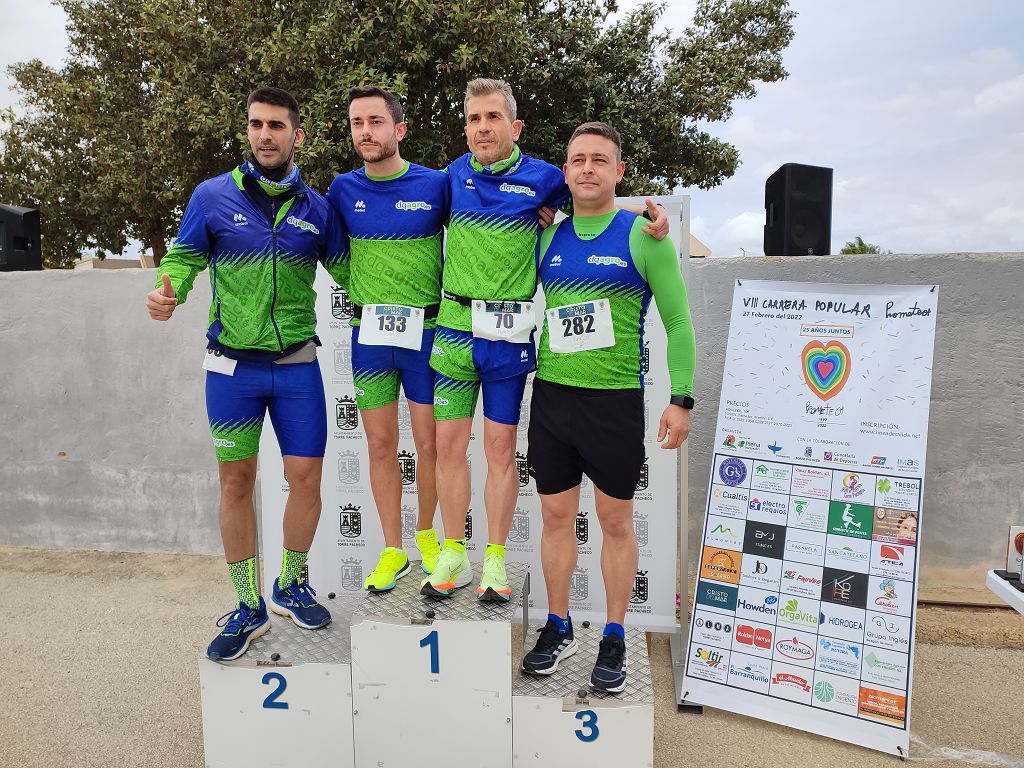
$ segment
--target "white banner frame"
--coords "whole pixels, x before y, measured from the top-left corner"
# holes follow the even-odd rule
[[[904,757],[908,756],[917,593],[922,534],[925,463],[938,286],[841,285],[737,280],[733,296],[729,338],[702,536],[683,695],[686,700],[793,727]],[[793,488],[786,492],[786,517],[773,526],[765,520],[782,502],[781,488],[771,489],[769,474],[785,474],[789,465],[789,478],[828,478],[825,519],[794,524]],[[913,509],[917,526],[912,546],[896,545],[902,559],[906,549],[914,549],[912,589],[906,594],[906,579],[889,578],[899,597],[885,600],[886,554],[876,555],[875,542],[904,541],[887,512]],[[791,586],[782,584],[783,575],[800,574],[802,568],[821,570],[819,600],[807,599],[818,615],[813,631],[768,622],[764,615],[794,614]],[[903,653],[868,637],[868,620],[896,612],[888,642],[906,645],[905,688],[865,678],[864,664],[883,670]],[[826,594],[828,567],[860,573],[865,608],[836,605],[839,576],[832,592]],[[797,567],[781,572],[776,591],[764,575],[766,590],[753,588],[747,564],[753,554],[758,574],[772,574],[774,560]],[[903,696],[903,726],[868,718],[885,703],[896,707]],[[839,525],[859,526],[857,515],[867,514],[873,528],[864,540],[840,534]],[[856,667],[819,669],[823,650],[830,654],[829,664],[839,665],[837,648],[855,659]],[[916,343],[912,372],[891,364],[898,353]],[[779,658],[781,644],[787,652],[811,653],[801,669]],[[903,344],[863,351],[864,345],[882,334]],[[784,527],[786,533],[783,553],[768,538]],[[841,699],[839,685],[851,689],[856,682],[856,703]],[[836,633],[853,632],[860,616],[861,636],[834,641]],[[806,704],[781,698],[792,684]],[[830,623],[851,628],[820,634],[827,615]],[[884,375],[891,386],[883,392],[870,387]],[[753,467],[764,471],[754,489]],[[810,499],[811,489],[805,485],[800,501]],[[732,554],[740,554],[740,565],[729,565]],[[855,373],[860,378],[839,398]],[[863,304],[871,304],[875,316],[865,315]],[[872,476],[869,490],[859,477]],[[853,705],[855,714],[837,711]],[[708,533],[714,510],[716,526]],[[812,427],[826,428],[815,436]]]

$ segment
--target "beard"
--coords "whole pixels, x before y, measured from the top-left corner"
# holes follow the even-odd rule
[[[477,160],[482,165],[487,166],[505,159],[508,157],[508,153],[503,152],[496,144],[491,144],[484,150],[478,151],[473,153]]]
[[[398,150],[398,142],[397,137],[391,137],[387,142],[364,148],[357,144],[355,146],[356,153],[364,162],[375,163],[385,160],[395,155]]]

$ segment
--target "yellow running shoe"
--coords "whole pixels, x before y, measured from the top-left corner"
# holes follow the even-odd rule
[[[440,552],[440,546],[435,529],[422,530],[415,533],[415,541],[421,555],[421,568],[426,574],[430,574],[435,570]]]
[[[410,572],[411,566],[407,554],[402,550],[392,547],[387,547],[381,555],[377,565],[365,581],[364,586],[366,590],[377,593],[390,591],[395,587],[397,580]]]
[[[435,568],[429,577],[421,582],[421,594],[434,597],[450,597],[455,589],[469,584],[472,579],[472,567],[465,551],[459,551],[451,547],[443,547],[436,563]]]
[[[480,601],[489,602],[506,602],[510,600],[511,592],[506,573],[504,556],[500,553],[489,549],[486,553],[482,573],[481,582],[477,589],[477,596]]]

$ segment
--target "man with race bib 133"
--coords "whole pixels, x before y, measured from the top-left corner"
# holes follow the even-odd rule
[[[316,355],[314,275],[319,261],[341,286],[348,284],[348,249],[343,227],[324,197],[306,186],[292,157],[304,138],[297,101],[284,90],[267,87],[255,90],[248,98],[247,131],[252,157],[232,171],[202,182],[195,190],[184,213],[178,236],[159,266],[157,288],[147,296],[147,307],[152,318],[166,321],[187,296],[198,273],[209,267],[212,290],[205,369],[207,414],[219,464],[221,532],[229,571],[237,593],[237,608],[220,619],[221,630],[207,649],[210,659],[229,660],[243,655],[252,640],[269,630],[269,618],[256,581],[256,525],[253,496],[261,431],[268,410],[281,450],[289,492],[284,514],[282,567],[270,593],[270,609],[306,629],[319,629],[331,621],[330,613],[318,603],[303,573],[321,511],[320,485],[327,434],[325,394]]]
[[[386,547],[363,586],[373,592],[389,591],[411,570],[410,559],[402,547],[401,503],[402,479],[398,461],[398,400],[400,384],[408,402],[417,457],[418,516],[415,537],[424,573],[433,571],[440,550],[433,524],[437,503],[435,476],[436,451],[433,406],[434,373],[429,363],[440,299],[443,228],[448,219],[450,194],[446,173],[407,162],[401,156],[399,144],[408,132],[403,110],[396,96],[376,86],[358,86],[349,90],[349,122],[353,144],[365,167],[335,177],[326,196],[346,225],[351,247],[350,295],[357,313],[352,322],[352,366],[356,399],[367,440],[371,487]]]
[[[591,680],[593,688],[617,693],[625,688],[627,659],[623,624],[637,568],[638,554],[633,525],[633,498],[645,458],[642,357],[646,313],[653,294],[667,333],[671,399],[660,419],[658,437],[663,449],[677,449],[689,434],[696,346],[686,294],[673,241],[659,241],[642,232],[643,218],[614,207],[615,186],[624,173],[619,132],[604,123],[586,123],[577,128],[569,142],[564,173],[573,197],[573,215],[545,231],[541,237],[538,272],[547,307],[531,404],[528,460],[540,495],[544,525],[541,550],[550,614],[535,646],[522,660],[523,671],[539,675],[553,674],[561,660],[577,652],[569,610],[570,579],[577,563],[576,519],[583,473],[595,483],[595,505],[603,536],[601,561],[607,600],[607,620]]]

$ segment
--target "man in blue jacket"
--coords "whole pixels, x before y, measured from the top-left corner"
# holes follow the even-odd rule
[[[302,575],[321,511],[320,485],[327,433],[325,395],[316,356],[314,275],[321,262],[340,285],[348,286],[348,252],[346,232],[325,198],[306,186],[292,158],[304,139],[296,100],[281,88],[259,88],[248,97],[248,136],[252,157],[232,171],[204,181],[196,188],[184,213],[177,239],[159,265],[157,288],[147,296],[147,307],[152,318],[166,322],[187,296],[198,273],[209,266],[212,294],[207,335],[206,400],[211,433],[219,464],[221,532],[229,571],[239,599],[236,607],[217,622],[222,629],[206,651],[211,659],[228,660],[242,656],[253,639],[269,630],[268,610],[256,586],[256,521],[252,502],[261,429],[268,409],[281,449],[290,491],[285,509],[282,567],[271,594],[270,610],[289,617],[300,627],[317,630],[332,619]]]

